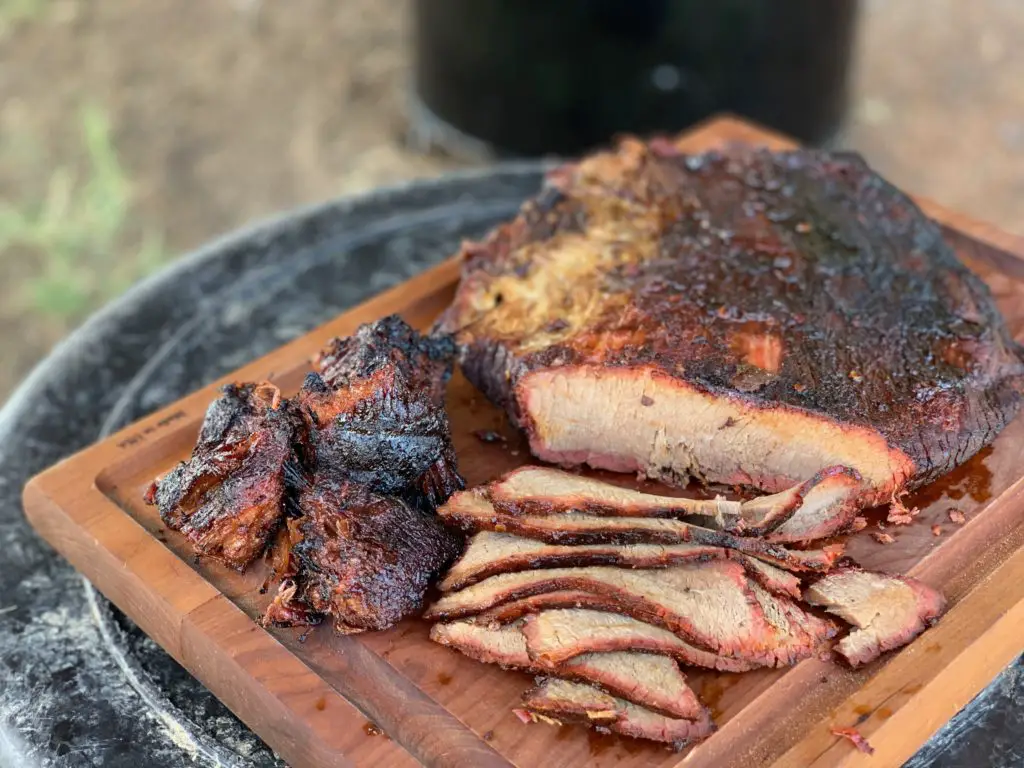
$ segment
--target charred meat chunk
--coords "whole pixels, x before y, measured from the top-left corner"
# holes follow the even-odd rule
[[[317,623],[322,617],[331,617],[338,632],[347,633],[385,629],[404,617],[421,611],[425,590],[458,553],[461,541],[457,533],[446,528],[437,518],[413,507],[398,497],[382,495],[362,485],[317,478],[300,496],[301,517],[289,523],[289,559],[278,594],[266,615],[267,624],[290,625]]]
[[[311,446],[318,475],[361,483],[381,493],[399,495],[430,512],[465,484],[459,475],[443,397],[454,359],[454,344],[449,336],[421,336],[395,315],[374,323],[361,326],[353,336],[332,341],[316,362],[320,372],[309,374],[296,400],[309,420]]]
[[[285,516],[286,485],[301,473],[291,446],[302,422],[292,404],[282,399],[276,386],[263,384],[231,384],[223,387],[221,397],[209,406],[192,456],[152,484],[145,497],[148,503],[155,504],[168,527],[181,532],[193,545],[199,554],[215,558],[240,571],[261,555]]]

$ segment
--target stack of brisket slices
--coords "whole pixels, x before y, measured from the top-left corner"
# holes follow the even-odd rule
[[[840,544],[800,549],[774,541],[763,533],[799,516],[817,487],[829,483],[829,473],[785,492],[742,503],[723,500],[697,501],[647,495],[549,468],[525,467],[485,486],[455,494],[438,512],[444,520],[473,533],[464,552],[439,585],[443,595],[424,615],[435,621],[430,637],[479,661],[533,673],[539,678],[515,713],[524,721],[577,722],[612,732],[681,746],[703,739],[715,729],[709,712],[689,686],[680,666],[735,672],[791,665],[822,651],[844,628],[833,616],[853,625],[835,648],[852,666],[863,664],[915,637],[945,609],[942,596],[917,581],[837,565],[843,551]]]

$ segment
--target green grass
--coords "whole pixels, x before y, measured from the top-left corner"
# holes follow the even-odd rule
[[[41,18],[48,9],[49,0],[0,0],[0,39],[21,23],[35,21]]]
[[[15,204],[0,204],[0,257],[19,258],[13,251],[28,252],[40,266],[21,288],[21,304],[54,319],[75,320],[124,291],[127,287],[168,260],[161,237],[152,231],[134,235],[129,225],[132,203],[131,185],[119,161],[107,115],[96,106],[86,106],[79,115],[84,171],[78,174],[66,167],[52,171],[44,198],[38,202],[25,201]]]

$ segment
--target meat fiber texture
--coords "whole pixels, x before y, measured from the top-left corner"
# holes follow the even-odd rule
[[[634,491],[595,479],[547,467],[527,466],[512,471],[478,490],[498,513],[508,515],[532,517],[568,512],[617,517],[676,518],[745,537],[762,536],[770,541],[786,543],[807,542],[849,531],[863,500],[863,479],[854,470],[839,466],[826,468],[807,480],[783,491],[742,501],[732,501],[719,496],[713,499],[676,498]]]
[[[195,447],[190,457],[151,485],[146,495],[146,502],[157,506],[162,519],[171,529],[179,531],[190,541],[198,554],[218,559],[236,570],[243,570],[262,553],[285,517],[286,478],[299,472],[292,447],[301,422],[295,405],[282,399],[278,388],[268,383],[256,384],[230,384],[222,388],[220,397],[209,406]]]
[[[1021,349],[1011,338],[986,286],[960,262],[935,223],[854,154],[806,150],[773,153],[764,150],[685,156],[668,140],[645,144],[629,138],[617,148],[550,172],[544,190],[482,242],[464,245],[462,278],[456,296],[437,327],[456,336],[466,377],[524,429],[534,455],[548,462],[633,472],[684,486],[690,479],[780,492],[831,466],[849,467],[862,478],[861,506],[876,504],[945,473],[992,441],[1018,410],[1024,375]],[[813,521],[804,521],[802,531],[813,534]]]
[[[431,637],[434,641],[455,649],[478,661],[497,664],[507,668],[591,684],[613,695],[670,717],[700,719],[706,717],[706,709],[689,687],[678,665],[670,657],[642,652],[624,651],[579,654],[557,666],[538,664],[531,659],[525,638],[519,626],[487,627],[467,622],[456,622],[449,624],[438,624],[432,628]]]
[[[289,625],[312,623],[320,617],[332,617],[336,631],[346,633],[384,629],[422,610],[425,592],[436,577],[459,551],[459,539],[432,517],[394,496],[381,495],[360,484],[317,480],[299,496],[300,517],[289,525],[283,574],[284,582],[264,619],[268,624]]]
[[[825,608],[855,627],[836,645],[836,650],[854,667],[869,663],[885,652],[905,645],[921,633],[945,612],[946,599],[934,589],[912,578],[852,569],[842,569],[825,576],[807,590],[804,598],[808,603]]]
[[[750,576],[771,592],[790,596],[799,599],[802,594],[799,578],[775,566],[727,548],[695,544],[582,545],[578,546],[552,545],[508,534],[482,532],[473,536],[462,554],[439,584],[441,591],[454,591],[475,583],[491,575],[555,567],[599,565],[613,565],[634,568],[659,568],[687,562],[702,562],[714,559],[733,559],[742,564]]]
[[[328,616],[343,633],[384,628],[421,609],[427,587],[458,553],[462,536],[439,521],[434,508],[465,485],[457,470],[443,395],[453,365],[454,346],[450,337],[422,337],[395,315],[359,328],[352,337],[333,340],[316,361],[318,372],[309,374],[297,397],[285,400],[272,384],[231,384],[209,409],[191,458],[154,483],[146,498],[157,505],[169,526],[187,535],[200,554],[219,557],[241,571],[271,546],[275,577],[282,580],[263,622],[286,626],[318,623]]]
[[[834,567],[843,549],[833,544],[819,550],[792,549],[771,538],[788,529],[794,540],[812,539],[855,515],[859,476],[846,468],[829,469],[794,487],[751,503],[691,500],[645,494],[550,468],[528,467],[514,471],[486,485],[454,494],[438,513],[473,534],[461,556],[438,585],[444,593],[423,615],[437,621],[430,637],[473,658],[556,678],[526,696],[538,705],[521,709],[522,718],[558,722],[617,723],[621,732],[660,740],[668,732],[660,726],[622,728],[628,709],[609,705],[609,698],[621,697],[624,705],[645,707],[646,715],[679,715],[665,707],[666,691],[650,681],[668,679],[650,667],[615,662],[613,678],[600,679],[609,669],[590,660],[642,654],[728,673],[789,665],[818,654],[839,630],[837,625],[805,609],[797,600],[821,606],[856,626],[836,647],[855,665],[906,642],[935,616],[942,597],[916,583],[845,568],[827,574],[801,596],[800,576]],[[704,527],[676,517],[691,518],[736,532]],[[756,528],[761,536],[738,535]],[[671,733],[686,732],[679,723]]]
[[[613,517],[573,512],[550,515],[511,515],[500,512],[489,502],[483,489],[476,488],[453,495],[449,502],[438,509],[438,513],[443,519],[468,531],[488,531],[512,533],[521,537],[558,545],[619,544],[696,544],[733,550],[791,570],[825,570],[842,552],[841,546],[831,545],[821,550],[800,550],[754,537],[741,537],[674,519],[627,517]]]
[[[733,561],[721,560],[654,570],[630,570],[610,567],[560,568],[497,575],[455,593],[447,594],[427,609],[426,618],[446,620],[469,617],[508,602],[548,592],[571,590],[595,595],[608,608],[672,632],[687,643],[725,657],[768,666],[783,666],[812,655],[823,642],[835,634],[835,624],[810,614],[785,597],[770,594],[747,577],[743,567]]]
[[[677,749],[706,738],[715,730],[709,714],[699,720],[677,719],[664,716],[614,697],[588,685],[550,678],[524,694],[522,709],[515,711],[526,722],[544,722],[549,724],[580,723],[599,730],[604,730],[624,735],[672,744]]]

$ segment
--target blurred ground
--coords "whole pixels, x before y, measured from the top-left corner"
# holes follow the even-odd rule
[[[410,178],[435,175],[454,163],[421,156],[403,148],[405,87],[408,76],[407,2],[400,0],[211,0],[184,4],[179,1],[0,0],[0,401],[48,349],[95,308],[111,300],[136,279],[214,235],[283,208]],[[876,167],[901,186],[1024,235],[1024,4],[1016,0],[934,1],[866,0],[850,120],[841,142],[863,152]]]

